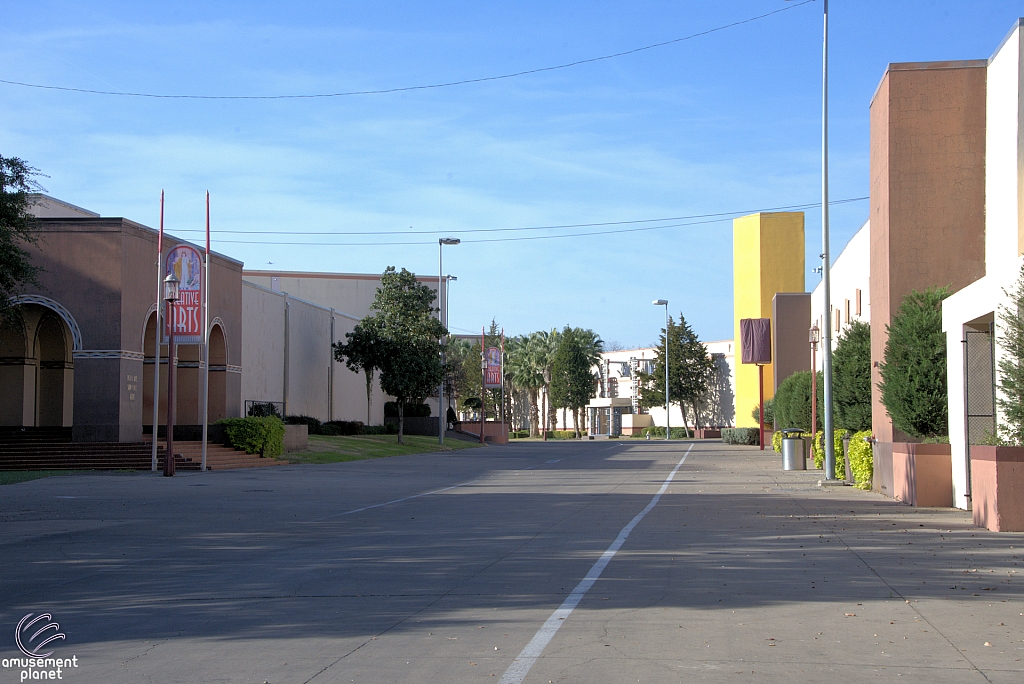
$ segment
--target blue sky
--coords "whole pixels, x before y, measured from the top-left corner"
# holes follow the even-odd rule
[[[244,261],[248,268],[381,273],[388,264],[437,275],[437,237],[456,234],[464,244],[445,248],[445,271],[459,277],[452,289],[450,323],[455,332],[472,332],[495,317],[511,335],[568,324],[592,328],[606,340],[628,346],[652,343],[664,321],[651,299],[668,298],[706,340],[732,337],[731,223],[727,221],[638,232],[523,241],[476,242],[472,240],[585,232],[609,228],[490,233],[454,232],[677,217],[805,204],[820,201],[821,1],[719,32],[628,56],[510,79],[402,93],[311,99],[259,100],[155,99],[75,93],[0,84],[0,155],[21,157],[44,172],[48,193],[102,213],[157,226],[159,191],[167,192],[166,226],[171,233],[199,240],[205,190],[212,192],[214,249]],[[0,41],[0,79],[95,90],[165,94],[252,95],[324,93],[423,85],[498,75],[585,59],[678,38],[797,4],[776,0],[621,2],[136,3],[138,2],[4,2]],[[988,58],[1024,10],[1024,1],[831,1],[831,193],[834,200],[868,195],[868,104],[888,62]],[[867,215],[867,201],[832,208],[833,255],[839,252]],[[811,270],[820,248],[820,210],[807,211],[807,288],[818,282]],[[334,245],[278,245],[271,242],[342,243]],[[411,229],[422,235],[386,234]]]

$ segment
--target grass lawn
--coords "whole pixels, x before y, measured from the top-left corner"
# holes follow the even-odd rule
[[[305,452],[284,454],[281,458],[286,459],[293,463],[302,463],[323,464],[377,458],[479,447],[477,443],[454,439],[446,439],[444,447],[438,445],[436,437],[404,435],[405,445],[397,445],[397,435],[326,436],[309,435],[309,451]]]
[[[52,476],[73,475],[93,474],[100,473],[107,474],[114,473],[123,474],[128,473],[133,474],[137,471],[120,471],[72,470],[35,470],[33,471],[0,471],[0,485],[5,485],[18,483]]]

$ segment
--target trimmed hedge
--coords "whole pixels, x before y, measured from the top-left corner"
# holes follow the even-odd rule
[[[284,420],[285,424],[292,425],[308,425],[308,435],[321,434],[321,428],[322,424],[320,420],[314,417],[302,415],[293,415],[291,416],[287,416]]]
[[[363,423],[359,421],[330,421],[323,423],[318,434],[329,436],[351,436],[365,434],[365,427]]]
[[[368,435],[397,435],[397,424],[389,424],[387,425],[363,426],[361,434]]]
[[[431,407],[427,404],[412,404],[406,403],[404,406],[404,417],[431,417]],[[384,406],[384,416],[398,418],[398,402],[386,402]]]
[[[721,432],[721,438],[723,443],[741,445],[759,445],[760,432],[758,428],[723,428]]]
[[[640,437],[645,439],[649,433],[652,439],[659,438],[665,439],[665,428],[660,426],[644,427],[640,433]],[[693,437],[692,433],[685,428],[671,428],[671,439],[683,439]]]
[[[224,427],[225,434],[231,446],[244,450],[250,454],[258,453],[263,457],[275,458],[284,452],[284,422],[279,418],[272,416],[266,417],[255,417],[233,418],[220,420],[216,424]]]

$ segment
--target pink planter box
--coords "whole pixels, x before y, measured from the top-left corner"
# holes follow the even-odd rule
[[[1006,531],[1019,532],[1024,531],[1024,447],[1000,447],[975,445],[970,447],[971,457],[971,495],[974,525],[994,531]]]
[[[925,444],[898,442],[893,444],[892,468],[893,467],[894,498],[914,506],[925,507],[951,507],[953,502],[951,455],[951,448],[949,444]]]

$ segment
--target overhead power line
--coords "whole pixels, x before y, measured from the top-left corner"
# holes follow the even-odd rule
[[[421,85],[389,88],[328,93],[270,95],[221,95],[165,94],[138,92],[108,91],[82,88],[48,85],[1,79],[0,83],[22,87],[98,95],[163,99],[226,100],[258,100],[313,99],[385,94],[443,88],[502,80],[564,69],[626,56],[687,41],[764,19],[816,1],[812,0],[803,1],[762,14],[681,37],[620,52],[554,65],[498,75]]]
[[[494,238],[466,239],[463,243],[487,243],[559,239],[563,238],[631,233],[725,222],[746,214],[784,210],[809,209],[820,207],[820,203],[810,203],[801,205],[792,205],[752,211],[739,211],[682,217],[678,219],[703,219],[656,225],[559,234],[555,235],[535,235]],[[261,240],[222,240],[217,237],[221,231],[214,231],[214,241],[219,244],[263,245],[280,246],[344,246],[348,247],[434,245],[437,240],[421,241],[352,242],[265,241]],[[610,226],[655,221],[667,219],[643,219],[631,222],[612,222],[589,224],[572,224],[547,228],[568,228],[592,226]],[[830,206],[868,200],[868,196],[830,201]],[[472,232],[493,232],[513,230],[531,230],[546,229],[542,227],[511,229],[478,229]],[[406,231],[398,231],[391,233],[384,232],[364,233],[356,233],[360,235],[383,235],[408,233]],[[423,231],[435,236],[442,232],[446,234],[469,232],[470,231]],[[197,232],[192,230],[175,231],[175,233]],[[328,233],[338,235],[344,235],[353,233]]]
[[[820,207],[819,203],[792,205],[768,208],[695,215],[602,222],[523,227],[499,228],[456,229],[442,231],[448,234],[459,234],[534,231],[546,230],[625,225],[645,223],[654,223],[716,217],[741,215],[753,213],[804,209]],[[354,236],[371,235],[405,235],[438,234],[437,230],[411,230],[358,231],[298,231],[228,230],[218,231],[219,234],[300,235]],[[868,196],[832,201],[828,204],[833,205],[866,200]],[[206,229],[185,229],[177,232],[186,233],[203,233]]]

